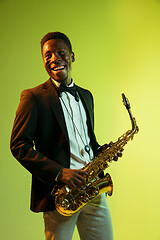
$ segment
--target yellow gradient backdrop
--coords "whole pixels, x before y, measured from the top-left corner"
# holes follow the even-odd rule
[[[160,218],[160,182],[159,178],[160,166],[160,148],[159,141],[160,131],[159,127],[160,111],[159,105],[160,101],[160,0],[154,0],[80,0],[57,1],[27,0],[0,0],[0,6],[1,42],[0,46],[1,86],[1,125],[1,135],[0,144],[1,148],[0,203],[1,208],[0,212],[0,239],[10,239],[25,240],[32,239],[37,240],[44,239],[42,214],[34,214],[29,209],[31,176],[12,156],[9,149],[9,140],[15,114],[19,101],[20,94],[23,89],[33,87],[47,80],[48,76],[44,69],[40,51],[40,40],[48,31],[61,31],[67,34],[71,40],[75,52],[76,60],[73,66],[73,76],[76,83],[83,87],[91,90],[95,100],[95,131],[100,144],[107,143],[112,140],[116,141],[119,136],[127,131],[131,126],[127,111],[122,104],[121,93],[124,92],[129,99],[132,107],[132,111],[137,120],[140,131],[135,137],[133,142],[128,143],[121,159],[117,163],[113,162],[107,170],[111,174],[114,184],[114,194],[108,200],[112,214],[115,240],[160,240],[160,232],[159,228]],[[79,239],[76,229],[73,240]]]

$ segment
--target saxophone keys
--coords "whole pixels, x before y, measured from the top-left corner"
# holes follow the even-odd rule
[[[89,194],[85,193],[81,196],[81,201],[85,203],[87,203],[89,200]]]
[[[96,188],[95,194],[97,195],[99,192],[98,188],[97,190]]]
[[[68,194],[70,192],[70,188],[67,186],[66,185],[65,189]]]
[[[96,196],[99,194],[99,188],[98,187],[94,187],[94,190],[93,195]]]
[[[74,200],[71,207],[73,211],[77,210],[78,206],[77,202]]]
[[[68,209],[69,207],[69,201],[66,199],[64,199],[61,204],[61,205],[64,209]]]

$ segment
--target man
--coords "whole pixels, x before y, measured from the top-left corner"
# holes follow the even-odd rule
[[[59,32],[53,32],[45,35],[41,41],[41,47],[43,60],[46,70],[50,77],[48,81],[34,88],[22,91],[20,102],[17,110],[11,137],[11,151],[14,156],[32,175],[31,210],[35,212],[44,212],[45,231],[46,239],[71,240],[75,225],[76,223],[81,239],[86,239],[109,240],[113,239],[112,226],[110,214],[104,193],[99,196],[76,213],[68,217],[60,215],[55,209],[54,199],[50,193],[52,189],[58,181],[67,184],[73,189],[77,189],[85,183],[88,173],[78,169],[82,168],[86,164],[99,152],[100,147],[97,141],[93,130],[94,124],[93,99],[90,92],[75,85],[71,76],[72,64],[75,60],[75,56],[72,50],[71,44],[67,36]],[[116,153],[115,160],[122,154]]]

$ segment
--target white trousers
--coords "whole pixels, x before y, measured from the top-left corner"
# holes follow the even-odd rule
[[[74,230],[76,224],[81,240],[113,240],[113,233],[111,217],[109,208],[107,203],[105,194],[101,194],[93,200],[87,204],[80,210],[71,216],[64,216],[58,213],[56,210],[48,212],[44,212],[43,217],[44,217],[45,231],[46,240],[71,240]]]

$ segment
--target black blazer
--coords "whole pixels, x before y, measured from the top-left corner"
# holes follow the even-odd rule
[[[54,179],[55,179],[59,171],[61,171],[63,167],[68,168],[70,167],[70,155],[69,140],[63,112],[59,99],[57,90],[50,78],[48,81],[34,88],[22,91],[20,102],[17,110],[12,132],[10,145],[12,154],[32,175],[31,205],[31,210],[35,212],[50,211],[55,209],[54,199],[50,194],[50,192],[55,183]],[[76,86],[87,114],[87,123],[91,142],[91,146],[95,155],[97,154],[98,144],[93,130],[94,126],[93,97],[89,91]]]

